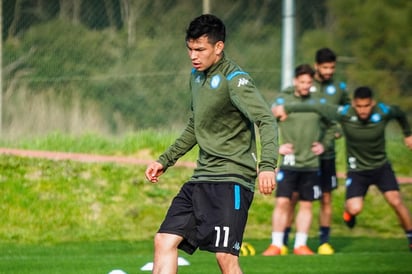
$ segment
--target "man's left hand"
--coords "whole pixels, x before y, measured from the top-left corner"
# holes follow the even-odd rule
[[[267,194],[271,194],[272,192],[276,187],[276,183],[275,178],[276,174],[275,171],[261,171],[258,176],[259,189],[260,193],[267,195]]]

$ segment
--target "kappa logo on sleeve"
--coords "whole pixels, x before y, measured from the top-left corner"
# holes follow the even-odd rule
[[[240,87],[248,84],[249,82],[250,81],[245,78],[241,78],[238,80],[238,84],[237,87]]]
[[[201,77],[199,74],[197,77],[196,75],[195,82],[196,83],[200,83],[201,81]]]

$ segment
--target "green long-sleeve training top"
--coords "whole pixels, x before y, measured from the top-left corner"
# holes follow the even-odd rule
[[[350,103],[350,99],[348,93],[346,89],[346,83],[341,81],[342,82],[335,81],[332,77],[332,79],[325,81],[320,82],[314,78],[312,89],[311,87],[311,96],[315,98],[319,98],[329,104],[342,106]],[[326,130],[325,134],[332,136],[327,138],[332,141],[325,147],[325,151],[320,157],[323,159],[331,159],[336,157],[335,146],[335,139],[334,137],[336,132],[340,132],[339,126],[333,123],[324,124]]]
[[[297,113],[291,113],[286,120],[279,123],[280,140],[281,144],[289,143],[293,145],[294,154],[280,155],[280,167],[283,169],[301,171],[315,171],[319,169],[319,157],[312,152],[312,146],[314,142],[319,142],[323,144],[322,139],[322,131],[323,117],[319,114],[314,112]],[[290,86],[290,88],[283,90],[275,100],[272,106],[304,103],[312,100],[311,96],[296,96],[294,93],[294,88]]]
[[[224,56],[220,60],[205,72],[201,72],[193,69],[190,78],[190,89],[192,94],[191,113],[188,124],[180,136],[157,161],[163,165],[164,170],[173,165],[182,156],[196,145],[199,145],[199,154],[196,167],[191,180],[199,182],[206,181],[230,181],[238,183],[254,191],[257,168],[261,171],[274,171],[277,165],[278,149],[277,124],[266,102],[254,84],[252,78],[237,65]],[[256,148],[255,124],[259,130],[261,148],[259,164]]]
[[[365,121],[359,119],[354,108],[350,105],[340,106],[333,106],[319,102],[311,104],[298,104],[285,106],[286,112],[299,112],[314,111],[324,116],[329,119],[337,120],[341,125],[345,136],[347,165],[348,171],[358,171],[371,170],[380,167],[388,161],[385,145],[385,129],[388,123],[392,119],[396,119],[402,129],[404,136],[407,137],[411,135],[411,129],[406,116],[404,112],[397,106],[392,105],[390,106],[383,103],[377,103],[373,108],[369,119]]]

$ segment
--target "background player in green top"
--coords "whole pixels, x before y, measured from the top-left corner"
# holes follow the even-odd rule
[[[405,145],[412,150],[412,132],[405,113],[397,107],[375,102],[372,91],[369,87],[359,87],[354,91],[352,104],[339,107],[328,105],[321,102],[309,104],[300,104],[281,106],[276,109],[275,114],[282,120],[287,117],[284,110],[291,113],[313,111],[325,116],[330,119],[334,119],[340,122],[345,136],[347,165],[346,194],[345,210],[343,216],[345,223],[352,229],[356,223],[356,216],[363,210],[363,201],[370,185],[375,184],[382,193],[385,199],[394,210],[408,238],[410,250],[412,251],[412,219],[408,209],[403,202],[395,175],[386,153],[385,128],[390,120],[396,119],[403,130]]]
[[[330,144],[325,148],[325,152],[321,156],[321,182],[322,196],[320,200],[319,225],[319,236],[320,244],[318,248],[318,253],[326,255],[335,253],[330,243],[329,238],[332,219],[332,191],[337,188],[336,161],[335,142],[335,138],[331,138]],[[344,105],[350,103],[350,100],[346,90],[346,84],[343,82],[337,82],[334,78],[337,59],[337,55],[329,48],[321,48],[316,52],[315,59],[315,79],[314,84],[311,90],[314,96],[325,99],[327,103],[337,105]],[[328,123],[327,134],[340,138],[340,131],[339,126],[335,123]]]
[[[336,163],[335,138],[341,138],[341,130],[336,122],[328,122],[323,125],[327,138],[330,142],[325,146],[325,150],[320,157],[320,184],[322,192],[322,196],[320,200],[319,225],[319,242],[318,253],[326,255],[333,254],[334,250],[330,243],[330,230],[332,219],[332,191],[338,187],[336,172]],[[334,78],[337,59],[337,55],[329,48],[320,48],[315,55],[315,72],[313,84],[310,90],[312,98],[320,98],[327,103],[335,105],[344,105],[350,103],[350,99],[346,90],[346,84],[343,82],[337,82]],[[290,232],[293,219],[292,213],[285,231],[284,238],[284,245],[288,246],[288,236]],[[298,199],[298,195],[294,195],[292,202],[292,212]]]
[[[153,273],[177,273],[178,248],[192,254],[197,248],[215,253],[217,262],[222,273],[238,274],[242,273],[238,258],[249,210],[253,197],[256,176],[258,177],[259,191],[269,195],[275,188],[275,171],[278,153],[277,125],[268,105],[255,86],[251,77],[237,65],[224,55],[225,35],[225,26],[220,19],[212,15],[201,15],[191,22],[186,32],[186,46],[193,67],[190,80],[192,114],[186,127],[179,138],[154,162],[148,165],[145,174],[149,181],[156,183],[159,177],[182,156],[196,145],[200,148],[196,167],[190,180],[182,186],[180,191],[174,199],[154,239],[154,264]],[[255,133],[255,124],[259,130],[261,145],[260,160],[257,164]]]
[[[322,136],[321,123],[322,117],[315,113],[292,113],[289,118],[279,124],[280,136],[281,144],[279,150],[280,156],[280,167],[277,176],[277,184],[275,206],[272,216],[272,241],[268,248],[263,252],[263,256],[268,256],[285,255],[287,247],[283,246],[284,231],[289,219],[289,215],[294,213],[290,210],[292,196],[295,191],[299,196],[299,208],[296,218],[296,227],[297,231],[295,237],[294,250],[294,254],[301,255],[310,255],[314,253],[307,245],[307,240],[312,218],[312,202],[320,198],[321,193],[319,183],[319,156],[324,150],[321,141]],[[311,101],[311,95],[309,90],[312,85],[314,72],[310,65],[305,64],[296,67],[295,72],[295,76],[293,81],[294,85],[289,91],[283,92],[277,97],[273,106],[286,104],[290,104]]]

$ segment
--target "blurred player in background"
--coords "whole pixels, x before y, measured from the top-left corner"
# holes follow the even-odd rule
[[[322,135],[321,122],[322,117],[317,113],[292,113],[287,120],[279,123],[281,146],[280,144],[279,152],[281,156],[280,161],[280,167],[277,176],[277,184],[275,206],[272,216],[272,242],[262,255],[267,256],[287,255],[287,245],[283,244],[285,228],[294,213],[291,209],[291,202],[293,194],[297,193],[299,197],[299,209],[296,216],[296,230],[294,248],[293,253],[297,255],[311,255],[315,253],[307,246],[307,241],[312,219],[312,202],[319,199],[321,195],[319,171],[319,155],[323,153],[325,147],[321,142]],[[304,64],[295,68],[294,86],[283,92],[277,97],[273,106],[311,101],[311,95],[310,88],[312,87],[314,72],[310,65]]]
[[[404,112],[394,105],[389,106],[381,102],[377,103],[374,99],[372,90],[368,87],[359,87],[354,91],[352,105],[347,105],[340,107],[326,104],[321,101],[317,104],[299,104],[280,106],[273,112],[281,120],[288,119],[285,110],[289,113],[313,111],[323,115],[327,118],[337,120],[341,124],[345,137],[347,161],[346,196],[345,209],[343,216],[344,221],[350,229],[356,225],[356,216],[362,212],[364,200],[370,185],[376,185],[383,195],[388,204],[393,208],[407,237],[410,249],[412,252],[412,219],[409,211],[402,199],[399,186],[387,155],[386,149],[385,128],[390,120],[396,119],[403,131],[405,145],[412,150],[412,134],[410,125]]]
[[[320,200],[319,225],[319,242],[318,253],[325,255],[333,254],[334,250],[330,242],[330,233],[332,218],[332,191],[338,187],[336,171],[336,162],[335,139],[342,137],[341,130],[336,122],[329,122],[324,124],[324,134],[329,135],[326,139],[330,140],[329,144],[325,144],[325,151],[320,157],[320,171],[321,169],[320,181],[322,196]],[[346,90],[346,84],[343,82],[338,82],[334,79],[337,57],[335,53],[330,48],[320,48],[315,55],[315,74],[313,84],[310,91],[312,98],[319,98],[327,103],[335,105],[344,105],[351,102]],[[293,219],[291,218],[285,230],[284,245],[287,246],[292,223]],[[294,195],[292,203],[292,211],[295,206],[298,196]],[[293,217],[293,213],[289,216]]]

